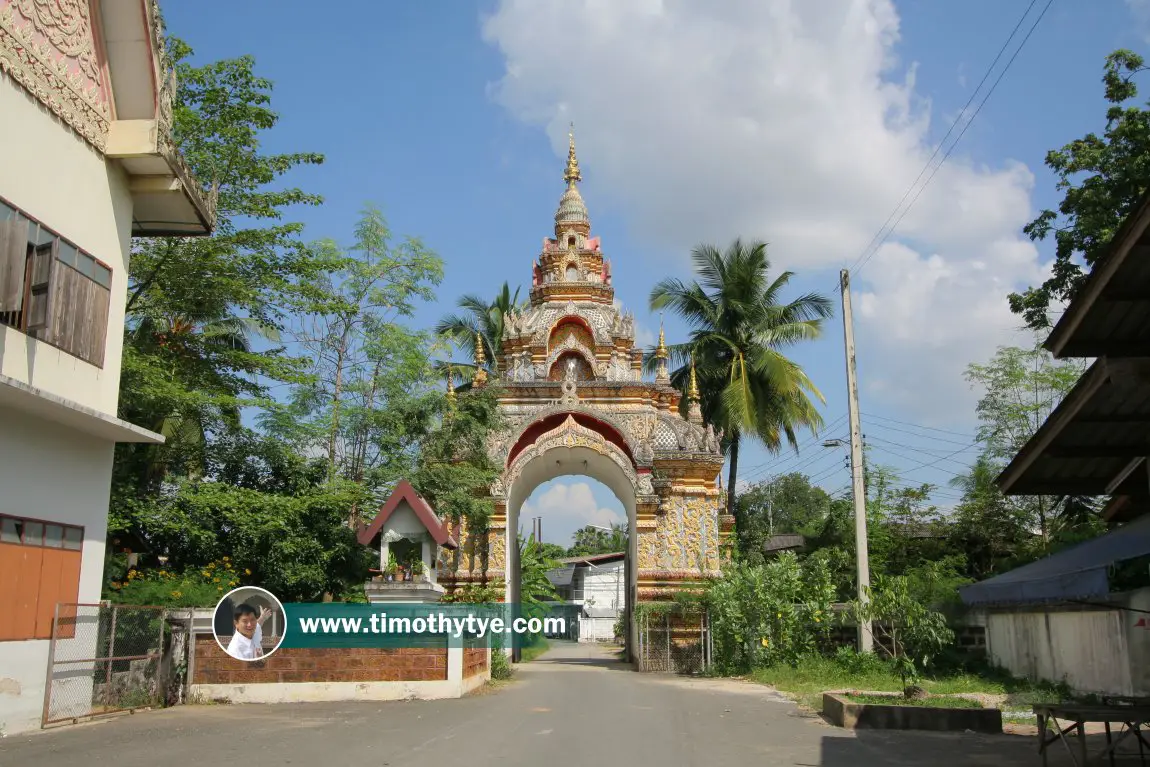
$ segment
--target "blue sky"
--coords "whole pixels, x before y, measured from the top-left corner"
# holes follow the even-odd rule
[[[524,284],[559,200],[567,121],[574,119],[592,224],[613,264],[618,298],[637,315],[641,340],[651,341],[659,322],[645,310],[650,287],[662,275],[689,276],[689,248],[700,240],[723,244],[737,235],[768,240],[775,263],[796,271],[793,294],[818,289],[836,299],[837,270],[856,262],[959,112],[1029,0],[969,0],[959,3],[828,0],[816,11],[779,0],[733,0],[713,5],[674,0],[597,1],[493,0],[476,4],[349,0],[325,8],[294,0],[163,4],[169,32],[191,43],[200,61],[251,54],[260,74],[272,79],[280,125],[266,137],[267,150],[323,152],[326,164],[293,172],[291,182],[327,198],[322,208],[298,210],[309,236],[348,240],[359,209],[368,201],[381,205],[397,235],[418,235],[446,260],[438,302],[421,307],[415,322],[428,327],[465,291],[491,295],[504,280]],[[961,379],[966,363],[986,360],[997,345],[1019,340],[1004,294],[1040,279],[1050,248],[1030,245],[1019,231],[1036,211],[1059,201],[1044,153],[1104,124],[1100,79],[1104,56],[1117,47],[1147,48],[1140,2],[1056,0],[952,155],[889,240],[853,276],[863,427],[875,458],[898,469],[907,483],[939,483],[938,504],[955,502],[945,483],[972,458],[975,393]],[[620,506],[602,485],[567,478],[539,488],[523,515],[544,514],[545,537],[565,544],[581,520],[607,520]],[[826,397],[824,438],[847,435],[841,317],[833,318],[822,339],[793,352]],[[843,452],[820,448],[816,439],[799,453],[771,456],[755,446],[743,455],[741,477],[754,481],[798,467],[831,491],[848,484]],[[668,316],[667,335],[680,337],[684,328]],[[1036,2],[1022,35],[1046,2]]]

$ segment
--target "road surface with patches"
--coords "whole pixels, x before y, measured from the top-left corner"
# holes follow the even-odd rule
[[[374,767],[422,764],[467,767],[557,767],[611,764],[678,766],[793,765],[829,767],[878,767],[904,765],[1007,767],[1040,763],[1031,738],[958,734],[844,732],[803,711],[769,688],[737,681],[682,678],[634,673],[607,650],[593,645],[558,643],[545,656],[519,668],[514,681],[461,700],[434,701],[187,706],[114,718],[0,740],[0,766],[73,767],[79,764],[139,767],[173,764],[254,766],[279,765]]]

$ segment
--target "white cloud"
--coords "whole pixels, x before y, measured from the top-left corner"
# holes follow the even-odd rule
[[[776,265],[826,274],[828,295],[836,282],[833,268],[854,262],[918,175],[943,130],[931,130],[932,104],[916,89],[914,65],[898,62],[899,17],[890,0],[824,0],[816,4],[781,0],[730,0],[718,4],[679,0],[569,0],[563,4],[504,0],[484,25],[484,36],[505,55],[506,74],[493,88],[494,97],[516,116],[546,129],[557,154],[565,154],[567,123],[574,119],[590,207],[612,200],[644,238],[685,256],[700,240],[723,244],[737,235],[768,240]],[[1033,176],[1024,165],[1008,162],[989,167],[964,158],[959,151],[941,168],[893,237],[857,275],[859,345],[871,355],[865,387],[923,415],[954,404],[969,414],[973,396],[959,374],[967,362],[987,359],[999,343],[1010,342],[1018,322],[1006,308],[1006,293],[1034,282],[1041,274],[1036,248],[1019,233],[1029,217]]]
[[[1126,0],[1126,3],[1142,36],[1145,41],[1150,42],[1150,0]]]
[[[548,487],[541,493],[532,496],[522,505],[519,515],[520,527],[529,534],[531,527],[530,519],[535,516],[542,516],[544,539],[567,546],[571,545],[571,538],[575,531],[589,524],[607,527],[613,524],[620,524],[626,521],[621,511],[598,505],[589,483],[580,481],[567,483],[560,481]]]

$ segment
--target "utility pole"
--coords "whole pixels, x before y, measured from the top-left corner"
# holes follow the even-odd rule
[[[863,471],[863,455],[856,372],[856,351],[853,330],[853,319],[851,307],[849,271],[843,268],[840,274],[845,344],[850,434],[852,489],[855,523],[858,600],[861,607],[865,608],[869,601],[868,593],[870,581],[865,489]],[[872,630],[869,621],[859,620],[858,639],[859,652],[871,652],[873,648]]]

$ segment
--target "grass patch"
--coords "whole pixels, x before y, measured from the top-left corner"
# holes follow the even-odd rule
[[[983,708],[979,701],[963,698],[932,696],[924,699],[909,699],[899,696],[863,695],[847,695],[846,698],[853,703],[873,705],[888,705],[941,708]]]
[[[549,643],[543,636],[536,636],[528,639],[523,646],[521,650],[520,660],[525,663],[530,662],[536,659],[550,648]]]
[[[768,685],[792,696],[801,704],[814,711],[821,710],[823,692],[838,690],[864,690],[876,692],[902,692],[903,680],[884,663],[873,657],[849,669],[833,658],[814,656],[802,659],[796,666],[782,665],[757,669],[748,675],[752,681]],[[1003,672],[989,669],[982,672],[925,673],[917,683],[929,693],[936,695],[960,693],[978,693],[1007,696],[1005,704],[1014,707],[1027,707],[1036,703],[1056,702],[1069,699],[1069,692],[1061,686],[1014,678]]]

